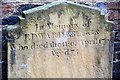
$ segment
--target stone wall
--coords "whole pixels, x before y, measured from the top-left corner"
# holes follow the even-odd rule
[[[110,2],[106,4],[108,12],[108,20],[114,23],[113,27],[114,25],[114,29],[113,32],[114,34],[114,40],[113,38],[114,44],[114,48],[113,63],[113,78],[120,78],[120,2]]]

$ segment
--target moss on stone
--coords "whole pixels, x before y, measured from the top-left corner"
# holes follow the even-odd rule
[[[106,22],[105,25],[105,29],[106,31],[110,31],[111,29],[111,24]]]
[[[99,56],[96,60],[97,60],[97,64],[100,65],[101,63]]]

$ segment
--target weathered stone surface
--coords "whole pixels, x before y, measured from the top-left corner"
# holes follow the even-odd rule
[[[16,34],[21,36],[12,43],[10,42],[8,45],[8,74],[9,78],[17,77],[18,78],[27,78],[25,77],[32,78],[80,78],[110,78],[111,76],[111,54],[109,50],[110,48],[110,32],[111,34],[110,28],[111,26],[106,22],[105,22],[104,18],[105,17],[100,15],[100,11],[96,8],[94,8],[86,6],[68,2],[57,2],[49,4],[43,6],[34,8],[23,12],[23,17],[26,19],[22,20],[21,19],[22,34]]]

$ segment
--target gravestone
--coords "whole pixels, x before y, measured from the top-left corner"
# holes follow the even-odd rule
[[[24,11],[23,10],[23,15],[20,22],[21,29],[18,29],[22,33],[17,34],[16,32],[16,35],[20,37],[14,39],[13,43],[9,42],[8,47],[8,77],[11,78],[110,78],[111,76],[111,64],[112,56],[110,52],[110,43],[111,27],[109,23],[105,22],[104,16],[100,15],[100,12],[98,8],[95,8],[87,6],[80,4],[69,2],[55,2],[34,8]]]

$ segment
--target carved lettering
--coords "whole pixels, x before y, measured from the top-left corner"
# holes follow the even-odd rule
[[[21,43],[19,43],[19,50],[37,49],[46,49],[50,48],[55,49],[51,51],[51,54],[54,56],[60,57],[60,55],[67,55],[76,54],[80,53],[79,49],[71,49],[72,48],[73,48],[81,44],[81,46],[86,47],[88,47],[92,45],[98,45],[100,44],[105,45],[108,40],[104,38],[97,38],[99,37],[96,37],[100,35],[99,30],[93,30],[82,32],[80,31],[83,31],[78,29],[79,25],[78,24],[74,24],[62,25],[63,24],[56,25],[53,23],[49,22],[44,25],[40,25],[39,23],[35,24],[35,31],[30,33],[25,34],[24,37],[24,38],[26,42],[31,40],[32,44],[27,44],[21,45]],[[84,19],[85,21],[83,26],[89,27],[91,22],[90,17],[86,15],[83,14]],[[60,39],[64,40],[61,42],[53,41],[47,42],[43,42],[41,43],[38,41],[43,39],[49,39],[47,40],[56,39]],[[66,40],[69,39],[75,39],[75,42],[74,40],[70,42],[70,41]],[[79,38],[79,40],[76,40],[76,38]],[[93,39],[90,37],[94,37]],[[66,49],[69,47],[70,49]],[[57,31],[54,30],[57,29]],[[83,40],[82,38],[83,36]],[[39,42],[36,42],[37,41]]]

